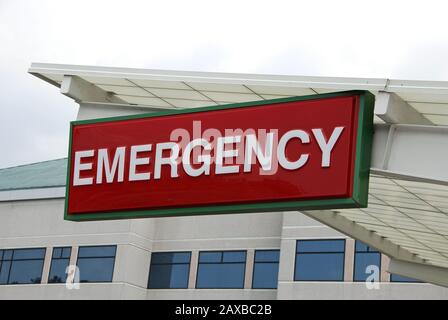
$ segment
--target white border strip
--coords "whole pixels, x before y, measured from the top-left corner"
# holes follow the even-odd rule
[[[60,198],[64,198],[66,189],[65,187],[53,187],[51,188],[40,188],[24,189],[14,190],[0,191],[0,202],[10,201],[27,200],[45,199]]]

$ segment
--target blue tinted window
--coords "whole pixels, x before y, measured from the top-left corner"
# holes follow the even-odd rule
[[[255,253],[255,262],[277,262],[279,261],[280,251],[281,250],[257,250]]]
[[[365,244],[359,241],[356,241],[355,244],[355,251],[357,252],[361,252],[368,251],[368,249],[369,247]]]
[[[4,250],[3,259],[4,260],[11,260],[12,258],[13,250]]]
[[[52,258],[61,258],[62,252],[62,248],[54,248],[53,251]]]
[[[41,282],[41,278],[44,260],[18,260],[16,261],[12,261],[9,277],[8,284],[26,284],[39,283]]]
[[[7,284],[8,282],[9,273],[10,269],[11,263],[10,261],[3,261],[0,266],[0,284]]]
[[[62,249],[62,256],[60,257],[65,258],[70,258],[71,254],[71,247],[66,247]]]
[[[14,260],[33,259],[42,259],[44,258],[46,249],[42,248],[43,249],[18,249],[14,250],[13,258]]]
[[[279,262],[275,263],[256,263],[254,266],[253,279],[253,283],[252,287],[255,289],[273,289],[277,288],[278,280],[278,276]]]
[[[69,264],[69,259],[56,259],[51,262],[51,267],[49,276],[48,283],[65,283],[67,278],[66,269]]]
[[[0,284],[2,284],[2,270],[3,250],[0,250]]]
[[[395,274],[391,274],[390,282],[400,282],[421,283],[422,281],[415,279],[399,275]]]
[[[355,243],[355,252],[378,252],[378,250],[367,245],[362,242],[357,240]]]
[[[150,271],[149,283],[148,288],[153,289],[181,288],[188,288],[189,270],[189,264],[169,264],[165,265],[152,265]]]
[[[80,282],[112,282],[113,275],[113,271],[115,258],[83,258],[78,260],[78,267],[80,278]]]
[[[0,284],[25,284],[40,283],[41,279],[45,254],[45,248],[38,248],[36,249],[15,249],[3,250],[2,252],[0,264]]]
[[[295,268],[295,280],[302,281],[343,281],[344,277],[345,242],[345,240],[341,240],[301,240],[297,241],[297,248]]]
[[[222,260],[222,252],[201,252],[199,258],[199,262],[221,262]]]
[[[245,263],[233,263],[225,264],[199,264],[198,269],[197,283],[196,288],[244,288],[244,283]]]
[[[67,266],[69,265],[71,252],[71,247],[67,247],[63,248],[54,248],[52,258],[48,282],[51,283],[64,283],[67,277],[66,270]]]
[[[190,261],[191,253],[189,252],[167,253],[161,253],[157,252],[159,253],[153,253],[151,257],[151,263],[155,263],[159,264],[164,263],[189,263]]]
[[[380,271],[381,263],[381,254],[375,249],[359,241],[355,241],[355,250],[354,273],[354,281],[366,281],[367,277],[371,275],[371,271],[367,273],[367,268],[370,266],[376,266]]]
[[[381,259],[381,254],[377,252],[355,252],[354,273],[354,281],[366,281],[367,277],[371,275],[371,271],[368,272],[367,269],[370,266],[376,266],[380,271]]]
[[[256,289],[273,289],[277,288],[278,277],[279,259],[279,250],[257,250],[255,253],[255,257],[253,275],[253,280],[252,287]]]
[[[191,254],[190,252],[181,252],[177,253],[152,253],[151,262],[148,284],[148,288],[154,289],[171,288],[188,288],[189,270],[190,266]]]
[[[78,256],[79,258],[90,257],[115,257],[116,250],[116,246],[87,246],[85,247],[80,247],[79,249]]]
[[[297,246],[297,252],[345,252],[345,240],[341,239],[342,240],[302,240],[298,241]]]
[[[223,252],[200,252],[197,276],[196,288],[243,288],[244,286],[246,251],[225,251]]]
[[[298,254],[296,259],[295,280],[310,281],[343,281],[344,259],[344,255],[339,253],[320,253],[318,254]]]
[[[232,252],[223,252],[223,262],[243,262],[243,264],[246,260],[246,252],[244,251],[240,251],[236,252],[230,251]]]
[[[80,282],[112,282],[115,259],[116,246],[97,246],[95,247],[80,247],[79,250],[77,265],[78,266]]]

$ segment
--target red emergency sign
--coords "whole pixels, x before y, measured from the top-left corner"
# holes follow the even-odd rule
[[[77,220],[110,219],[205,214],[345,208],[366,207],[373,125],[373,95],[364,91],[346,92],[252,102],[248,103],[155,113],[141,115],[71,122],[71,126],[65,220]]]

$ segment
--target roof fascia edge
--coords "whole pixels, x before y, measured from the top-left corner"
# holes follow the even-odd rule
[[[101,77],[142,79],[149,79],[171,81],[208,82],[227,84],[238,84],[257,85],[276,86],[326,88],[331,89],[351,89],[355,86],[369,90],[380,90],[384,89],[387,83],[387,79],[373,78],[359,78],[325,77],[257,74],[220,73],[216,72],[186,71],[163,70],[151,69],[140,69],[107,67],[85,66],[39,63],[33,63],[27,72],[32,74],[47,73],[65,75],[71,75]]]

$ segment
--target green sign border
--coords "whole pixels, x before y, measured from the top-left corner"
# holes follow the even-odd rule
[[[340,92],[293,97],[232,104],[179,110],[170,110],[144,114],[94,119],[90,120],[72,121],[70,125],[66,190],[64,214],[64,220],[77,221],[120,219],[178,216],[237,213],[245,213],[304,210],[327,209],[367,207],[370,164],[373,134],[373,114],[375,97],[372,93],[362,90]],[[71,164],[70,159],[72,147],[72,130],[75,125],[127,120],[182,114],[256,106],[296,101],[315,100],[327,98],[347,96],[360,95],[360,100],[358,118],[358,129],[356,141],[356,154],[354,176],[353,194],[351,198],[339,198],[295,201],[265,202],[246,204],[240,204],[171,208],[147,210],[132,210],[126,211],[85,213],[73,215],[68,215],[68,208],[70,173]]]

